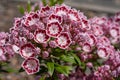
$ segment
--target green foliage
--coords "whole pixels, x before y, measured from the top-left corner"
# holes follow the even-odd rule
[[[42,0],[43,5],[46,6],[47,5],[47,1],[46,0]]]
[[[30,12],[31,10],[31,5],[30,1],[28,1],[27,6],[27,11]]]
[[[73,56],[69,55],[62,55],[60,58],[60,60],[62,60],[66,62],[71,62],[69,63],[75,64],[76,62]]]
[[[24,14],[25,10],[24,11],[24,7],[20,6],[18,6],[19,12],[22,14]]]
[[[59,72],[60,73],[65,74],[63,75],[68,76],[70,72],[72,69],[72,67],[70,66],[64,66],[57,64],[55,64],[55,70]]]
[[[48,2],[46,0],[42,0],[43,5],[46,6],[48,4],[49,6],[53,6],[57,4],[61,4],[65,1],[63,0],[48,0]]]
[[[54,63],[50,62],[47,62],[48,74],[49,72],[50,76],[52,76],[54,71]]]

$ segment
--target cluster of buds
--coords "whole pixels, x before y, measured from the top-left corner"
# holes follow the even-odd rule
[[[24,16],[20,18],[15,18],[14,26],[11,28],[9,33],[3,33],[5,32],[0,33],[0,60],[3,61],[7,59],[6,56],[10,57],[14,55],[14,53],[17,53],[21,55],[21,57],[25,59],[22,64],[22,68],[28,73],[26,74],[33,74],[39,72],[40,67],[41,65],[41,61],[37,58],[41,57],[44,60],[52,58],[54,49],[58,49],[64,51],[74,51],[74,54],[77,54],[80,60],[89,68],[92,73],[93,71],[92,78],[94,78],[90,80],[104,80],[108,79],[108,76],[115,77],[117,77],[120,73],[120,69],[118,73],[118,70],[120,67],[120,55],[119,51],[120,47],[118,44],[120,43],[120,13],[117,13],[115,16],[111,18],[107,17],[96,17],[89,19],[81,12],[68,6],[64,4],[60,5],[58,5],[50,7],[48,6],[44,6],[40,5],[40,9],[36,11],[26,12]],[[85,80],[87,80],[87,77],[90,77],[91,75],[86,74],[85,70],[82,70],[81,65],[80,67],[80,73],[83,75],[78,75],[80,79],[76,79],[74,75],[75,80],[81,80],[83,76]],[[100,62],[96,60],[101,59],[104,61],[99,65],[95,65],[95,63],[100,63]],[[89,67],[91,66],[85,63],[89,63],[93,66]],[[73,72],[73,74],[77,74],[77,72]],[[116,69],[117,71],[115,74]],[[58,54],[60,53],[55,53]]]

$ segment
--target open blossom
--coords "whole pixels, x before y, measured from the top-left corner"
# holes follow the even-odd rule
[[[66,16],[67,15],[70,8],[71,7],[69,7],[65,5],[61,5],[63,6],[59,6],[55,8],[55,13],[60,16]]]
[[[39,16],[35,13],[31,13],[30,16],[29,14],[25,20],[25,23],[24,23],[27,27],[30,26],[35,25],[39,20]]]
[[[120,36],[120,27],[113,27],[111,28],[110,29],[110,35],[115,38],[115,37]],[[118,26],[119,26],[119,25],[118,24]]]
[[[45,30],[37,30],[34,34],[34,40],[39,43],[45,43],[49,40],[49,36],[47,35]]]
[[[24,61],[23,62],[22,64],[23,70],[24,68],[28,75],[29,73],[29,75],[32,74],[37,73],[39,71],[40,63],[39,65],[39,60],[35,58],[31,57],[29,58]]]
[[[43,65],[46,69],[47,67],[46,63],[51,62],[55,62],[55,66],[54,66],[56,70],[57,76],[60,76],[58,71],[57,73],[57,68],[63,67],[70,69],[68,66],[73,67],[73,71],[67,71],[67,73],[71,72],[70,73],[68,77],[65,77],[65,76],[62,72],[60,73],[62,78],[60,79],[71,80],[110,80],[114,77],[118,77],[120,74],[120,45],[119,47],[120,39],[120,13],[116,14],[115,16],[110,18],[106,17],[94,17],[90,19],[87,18],[83,13],[64,4],[60,5],[52,6],[44,6],[38,5],[39,9],[37,11],[32,10],[31,12],[25,12],[24,16],[20,18],[15,18],[15,21],[13,27],[11,28],[9,33],[1,32],[0,35],[0,61],[5,61],[9,58],[15,55],[14,53],[18,53],[19,54],[25,59],[22,64],[22,68],[28,73],[26,74],[33,74],[38,72],[40,67],[43,67]],[[72,63],[69,64],[69,60],[70,58],[74,59]],[[79,59],[82,61],[81,65],[79,66],[78,67]],[[61,65],[63,65],[56,68],[57,64]],[[47,76],[44,77],[48,77],[48,73],[46,71]],[[103,60],[102,62],[99,60]],[[60,59],[65,58],[62,60]],[[49,68],[48,71],[49,73]],[[86,72],[89,71],[88,73]],[[54,77],[54,72],[53,75]]]
[[[80,18],[77,10],[73,9],[70,9],[68,12],[69,19],[72,21],[80,21]]]
[[[56,43],[58,46],[59,47],[63,49],[64,49],[68,48],[71,43],[71,39],[68,33],[67,32],[63,32],[56,38],[55,42],[56,40]]]
[[[20,49],[20,55],[24,58],[34,57],[37,53],[36,54],[36,50],[35,47],[31,44],[30,43],[23,45]]]
[[[57,22],[54,22],[50,23],[47,25],[46,32],[49,36],[54,37],[58,37],[56,36],[60,35],[60,33],[61,33],[63,29],[59,23]]]
[[[49,21],[48,22],[50,23],[55,22],[62,23],[62,17],[54,14],[53,14],[49,17]]]
[[[99,47],[97,51],[97,53],[100,58],[107,59],[109,57],[110,53],[108,51],[109,49],[105,47]]]
[[[90,52],[92,50],[92,46],[88,43],[84,43],[82,47],[83,51],[86,52]]]

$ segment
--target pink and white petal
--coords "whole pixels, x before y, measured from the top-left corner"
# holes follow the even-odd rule
[[[16,45],[12,45],[12,48],[15,53],[19,53],[20,48]]]
[[[60,34],[63,30],[63,29],[59,23],[57,22],[52,22],[54,23],[49,23],[47,26],[46,31],[47,35],[51,36],[52,37],[57,37],[59,34],[60,36]]]
[[[119,32],[120,32],[119,28],[113,28],[111,29],[110,30],[110,35],[115,38],[115,37],[119,36]]]
[[[49,11],[50,11],[50,7],[48,6],[44,7],[41,8],[41,13],[45,13]]]
[[[77,10],[73,9],[70,9],[68,12],[68,16],[71,21],[80,21],[79,15]]]
[[[108,53],[106,48],[102,48],[102,47],[98,49],[97,52],[97,53],[100,58],[107,59],[109,57],[109,53]]]
[[[82,47],[83,51],[86,52],[91,52],[91,48],[92,50],[91,46],[92,47],[89,43],[84,43]]]
[[[0,56],[3,56],[5,53],[4,49],[1,45],[0,47]]]
[[[90,34],[88,35],[89,39],[88,41],[90,45],[95,45],[97,40],[95,36],[92,34]]]
[[[29,16],[26,18],[24,23],[26,27],[27,25],[27,27],[30,26],[35,25],[39,20],[39,16],[36,14],[31,14],[33,15]]]
[[[91,29],[90,22],[89,24],[88,20],[82,19],[81,22],[81,29],[84,30],[90,30]]]
[[[34,57],[36,54],[36,50],[34,46],[31,44],[30,43],[23,45],[20,49],[20,53],[21,57],[25,58]]]
[[[60,6],[55,8],[55,13],[60,16],[66,16],[68,14],[69,8],[68,6],[64,5]]]
[[[29,58],[24,61],[23,60],[22,66],[24,70],[25,68],[25,72],[26,71],[28,75],[36,73],[39,71],[40,63],[39,65],[39,60],[35,58],[31,57]]]
[[[38,43],[47,43],[45,42],[49,41],[50,37],[47,35],[45,30],[37,30],[34,34],[34,40]]]
[[[61,49],[65,49],[69,47],[71,43],[71,39],[68,33],[66,32],[62,32],[57,38],[55,41],[56,41],[57,46],[61,48]]]
[[[53,14],[49,17],[49,23],[56,22],[62,23],[62,19],[61,16],[60,16]]]

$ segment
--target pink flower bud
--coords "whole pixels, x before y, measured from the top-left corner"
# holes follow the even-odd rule
[[[42,56],[43,58],[47,58],[49,56],[49,52],[45,51],[43,53],[42,51]]]

